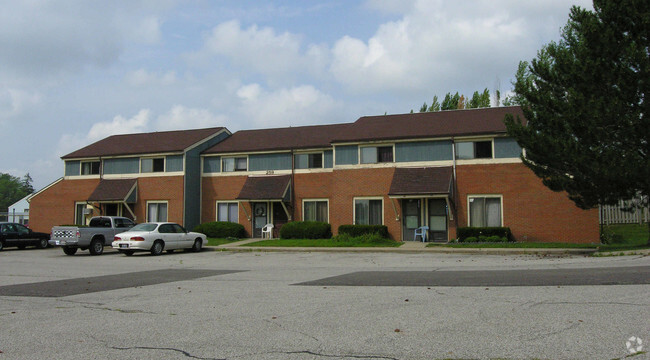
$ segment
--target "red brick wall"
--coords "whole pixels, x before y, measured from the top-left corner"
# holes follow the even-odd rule
[[[201,223],[216,221],[216,201],[235,201],[241,190],[248,176],[221,176],[219,177],[204,177],[202,180],[202,186]],[[252,223],[248,219],[252,214],[251,208],[249,203],[243,201],[242,205],[246,208],[248,215],[242,210],[242,206],[239,206],[239,223],[244,226],[247,236],[250,236],[252,229]]]
[[[29,224],[30,228],[36,231],[50,233],[53,226],[69,224],[74,224],[75,220],[75,202],[85,202],[96,187],[100,179],[86,179],[84,180],[62,180],[31,199],[30,206],[30,219]]]
[[[575,206],[573,202],[569,200],[566,193],[560,192],[554,192],[545,187],[532,171],[519,162],[515,164],[473,165],[457,166],[458,200],[458,226],[462,227],[467,226],[467,195],[482,194],[503,195],[503,205],[502,209],[504,226],[510,227],[517,241],[593,243],[599,243],[598,210],[582,210]]]
[[[99,179],[85,179],[83,180],[63,180],[34,197],[30,204],[30,227],[35,230],[49,233],[54,225],[74,224],[75,202],[85,202],[99,183]],[[146,202],[152,200],[168,201],[168,221],[183,224],[183,190],[184,176],[166,177],[151,177],[138,179],[137,196],[137,202],[133,210],[137,218],[136,222],[146,222]],[[125,208],[123,214],[128,216]]]
[[[165,176],[163,177],[144,177],[138,178],[137,197],[137,202],[135,205],[134,210],[138,223],[146,222],[146,213],[147,201],[166,201],[168,205],[167,207],[168,215],[168,221],[172,222],[176,222],[183,225],[184,176]]]

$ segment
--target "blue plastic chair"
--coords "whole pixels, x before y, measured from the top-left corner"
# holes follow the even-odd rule
[[[427,235],[429,228],[428,226],[423,226],[416,229],[415,228],[414,235],[414,241],[416,241],[418,236],[421,236],[422,240],[422,242],[426,242]]]

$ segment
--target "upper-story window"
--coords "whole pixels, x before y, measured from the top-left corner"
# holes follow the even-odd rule
[[[100,162],[98,161],[89,161],[87,162],[81,162],[81,175],[98,175],[100,172]]]
[[[371,146],[367,147],[360,147],[361,161],[362,164],[382,163],[389,162],[393,162],[393,146]]]
[[[311,154],[295,154],[295,169],[318,169],[323,168],[323,153],[315,153]]]
[[[243,171],[247,171],[247,157],[231,157],[229,158],[222,158],[222,171],[224,172]]]
[[[457,142],[456,145],[456,159],[479,159],[492,158],[492,140],[486,140],[484,141],[479,141]]]
[[[164,166],[164,158],[160,157],[162,158],[145,158],[141,159],[141,172],[143,173],[158,172],[164,172],[165,167]]]

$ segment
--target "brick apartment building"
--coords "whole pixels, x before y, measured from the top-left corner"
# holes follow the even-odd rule
[[[202,181],[202,222],[218,220],[242,223],[251,236],[260,238],[262,226],[273,223],[276,230],[289,220],[310,220],[330,222],[334,233],[342,224],[382,224],[387,226],[391,237],[396,240],[413,240],[415,228],[429,226],[429,239],[440,242],[455,239],[457,228],[467,226],[508,226],[517,240],[552,242],[598,242],[598,212],[578,209],[564,194],[551,192],[519,159],[522,151],[514,139],[507,137],[503,119],[506,113],[523,114],[518,107],[495,108],[381,116],[362,117],[354,123],[240,131],[203,152]]]
[[[480,109],[363,117],[352,123],[239,131],[233,134],[222,128],[113,136],[65,156],[65,177],[31,197],[32,228],[45,232],[53,225],[82,221],[91,213],[120,214],[135,218],[139,222],[165,219],[181,223],[190,229],[200,222],[231,221],[243,224],[249,236],[260,237],[262,226],[273,223],[276,232],[285,222],[303,220],[328,221],[334,233],[343,224],[382,224],[387,226],[391,237],[397,241],[413,240],[415,228],[429,226],[429,240],[446,241],[456,238],[457,228],[467,226],[508,226],[519,241],[568,242],[599,242],[597,210],[580,210],[564,194],[550,191],[520,160],[521,150],[514,139],[507,137],[503,119],[507,112],[524,116],[518,106]]]

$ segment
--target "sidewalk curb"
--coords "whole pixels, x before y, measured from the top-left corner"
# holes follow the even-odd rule
[[[215,246],[208,246],[204,248],[216,251],[249,252],[325,252],[334,253],[338,252],[345,253],[392,253],[415,254],[470,254],[493,255],[589,255],[596,253],[597,249],[574,249],[556,248],[552,249],[538,248],[433,248],[411,249],[403,249],[390,247],[382,248],[357,248],[343,247],[339,248],[331,247],[252,247],[234,246],[230,244]]]

